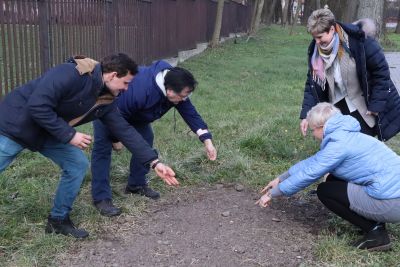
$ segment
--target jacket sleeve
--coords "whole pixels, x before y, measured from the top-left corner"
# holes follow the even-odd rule
[[[324,175],[329,172],[333,170],[343,161],[345,153],[338,143],[332,142],[326,145],[324,149],[321,150],[314,155],[292,166],[289,171],[290,176],[279,184],[279,188],[282,193],[287,196],[292,195],[305,188],[319,179]]]
[[[48,71],[42,78],[35,90],[34,90],[27,103],[31,116],[36,123],[37,123],[54,137],[63,143],[67,143],[72,139],[76,132],[74,128],[68,125],[68,124],[65,120],[58,116],[55,110],[59,102],[65,99],[65,97],[72,93],[74,89],[78,90],[83,87],[82,77],[81,77],[73,66],[69,64],[61,64]]]
[[[307,79],[305,85],[304,94],[301,112],[300,113],[300,119],[305,119],[309,110],[318,103],[318,101],[315,97],[312,91],[313,90],[315,90],[312,80],[310,72],[310,69],[307,74]]]
[[[389,94],[390,82],[390,74],[388,64],[386,60],[382,49],[376,40],[370,37],[365,39],[365,49],[366,65],[368,76],[368,83],[369,95],[368,110],[374,112],[380,112],[384,111],[387,99]]]
[[[189,99],[186,100],[181,102],[176,106],[176,108],[186,123],[195,134],[199,129],[204,129],[202,130],[208,129],[208,127]],[[200,140],[203,141],[207,139],[212,139],[212,136],[210,132],[198,136]]]
[[[115,102],[109,107],[109,111],[104,114],[100,119],[104,123],[111,133],[114,136],[123,143],[128,150],[144,165],[151,163],[151,162],[159,157],[155,149],[150,146],[136,130],[136,129],[129,124],[122,116],[119,111]]]

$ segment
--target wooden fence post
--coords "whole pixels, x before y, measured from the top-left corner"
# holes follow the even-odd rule
[[[106,0],[105,15],[105,19],[104,21],[105,25],[104,40],[106,54],[102,56],[106,56],[110,54],[115,53],[117,47],[116,42],[116,17],[117,12],[115,12],[116,7],[117,9],[116,1],[110,0]]]
[[[50,43],[51,37],[50,39],[49,16],[49,5],[48,0],[38,0],[39,35],[40,49],[40,62],[41,72],[43,73],[49,69],[51,65],[50,64]]]

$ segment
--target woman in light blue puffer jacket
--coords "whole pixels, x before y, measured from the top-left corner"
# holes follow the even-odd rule
[[[314,136],[321,141],[320,150],[314,155],[292,166],[289,170],[272,181],[262,190],[264,194],[257,203],[264,207],[268,206],[272,198],[282,195],[289,196],[303,189],[329,173],[327,180],[319,185],[317,191],[318,197],[325,206],[339,216],[362,229],[366,234],[362,239],[354,243],[357,248],[372,250],[388,250],[391,246],[389,237],[385,227],[385,222],[400,222],[400,157],[383,143],[373,137],[360,133],[360,126],[357,120],[350,116],[342,115],[339,110],[329,103],[320,103],[312,108],[307,115],[307,119]]]

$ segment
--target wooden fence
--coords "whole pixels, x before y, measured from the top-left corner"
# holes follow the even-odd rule
[[[123,52],[129,55],[142,65],[157,59],[176,56],[178,51],[192,49],[200,42],[206,42],[211,39],[215,20],[217,3],[211,0],[0,0],[0,98],[16,87],[38,76],[50,67],[62,62],[71,55],[86,55],[98,60],[106,55],[117,52]],[[226,36],[230,33],[247,31],[250,25],[252,10],[251,5],[243,5],[233,1],[225,1],[221,35]]]

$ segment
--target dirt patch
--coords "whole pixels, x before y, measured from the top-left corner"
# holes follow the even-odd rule
[[[275,201],[271,207],[263,209],[253,204],[259,195],[251,190],[237,188],[233,185],[218,185],[210,187],[181,188],[157,201],[153,201],[149,203],[144,214],[139,217],[130,217],[126,215],[113,219],[99,239],[81,242],[67,255],[63,255],[59,262],[58,266],[224,266],[297,266],[301,264],[309,265],[314,261],[312,249],[318,231],[326,226],[327,212],[314,196],[303,199],[296,197]]]

